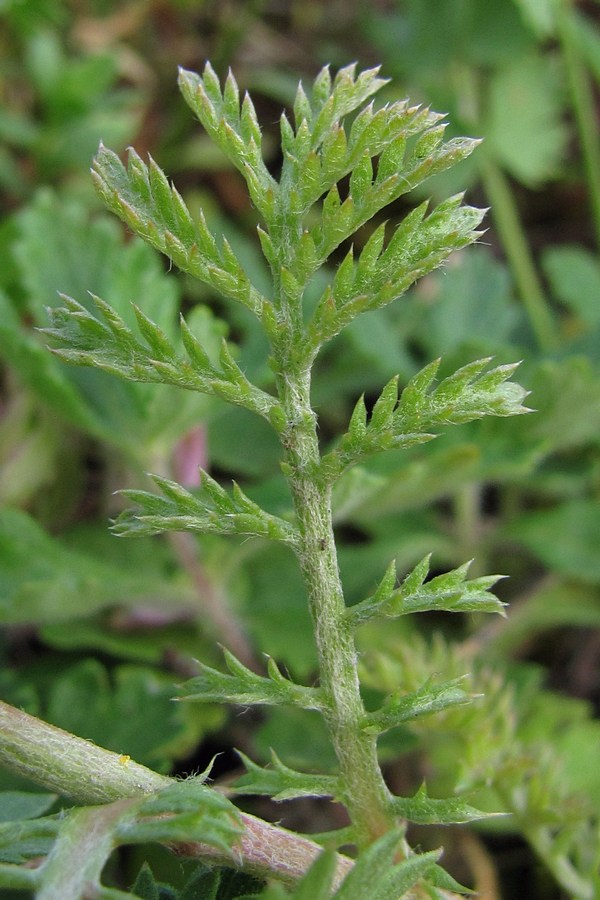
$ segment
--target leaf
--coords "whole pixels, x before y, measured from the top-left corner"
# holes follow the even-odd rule
[[[146,548],[144,566],[133,572],[126,571],[119,560],[95,556],[90,552],[71,549],[56,538],[46,534],[36,522],[25,513],[5,508],[0,514],[0,621],[6,624],[30,624],[63,623],[68,619],[85,617],[108,607],[141,604],[156,608],[159,596],[161,606],[175,610],[190,609],[195,606],[194,594],[188,586],[177,584],[167,577],[168,559],[162,554],[148,556]]]
[[[418,824],[447,824],[464,823],[494,816],[506,815],[506,813],[494,813],[484,812],[471,806],[464,799],[455,797],[443,799],[435,799],[428,796],[425,785],[422,786],[413,797],[395,797],[392,802],[395,813],[400,816]]]
[[[333,880],[336,864],[335,853],[325,851],[319,855],[302,878],[295,886],[293,893],[294,900],[330,900]]]
[[[595,500],[575,500],[552,508],[526,514],[504,528],[506,535],[523,543],[537,558],[542,560],[551,570],[575,579],[596,584],[600,582],[600,547],[597,539],[600,527],[600,508]]]
[[[396,900],[404,895],[423,878],[429,876],[441,854],[439,850],[412,856],[399,863],[394,863],[394,859],[403,835],[395,830],[380,838],[361,854],[339,889],[333,895],[336,900],[357,900],[366,896],[373,900]]]
[[[564,246],[547,248],[543,254],[542,265],[557,298],[578,316],[585,326],[593,328],[600,324],[600,305],[597,300],[600,293],[600,266],[595,256],[580,246]]]
[[[481,359],[464,366],[432,388],[440,360],[432,362],[412,378],[398,398],[397,379],[392,379],[384,389],[375,405],[369,422],[364,424],[360,399],[350,422],[349,430],[342,437],[338,446],[323,457],[321,465],[326,478],[333,481],[347,468],[363,458],[386,449],[404,448],[429,441],[436,436],[435,431],[444,426],[469,422],[488,415],[505,416],[518,415],[531,411],[521,403],[529,393],[519,385],[509,380],[518,364],[504,365],[485,371],[490,359]]]
[[[563,117],[564,103],[561,76],[552,60],[538,53],[511,60],[506,67],[497,71],[491,79],[487,104],[486,147],[511,174],[530,187],[538,186],[558,174],[565,156],[568,133]]]
[[[498,352],[514,341],[519,327],[523,327],[522,314],[512,292],[509,270],[494,258],[487,248],[475,245],[468,252],[456,254],[449,265],[441,272],[429,277],[427,285],[429,290],[427,306],[417,326],[417,332],[428,356],[449,356],[465,346],[486,355]],[[481,286],[485,284],[485,299],[482,299]]]
[[[16,867],[47,854],[51,848],[56,835],[60,827],[60,818],[51,816],[38,819],[19,818],[12,821],[0,822],[0,886],[32,888],[35,881],[27,881],[27,875]],[[23,878],[23,885],[17,884],[13,881],[13,877],[19,878],[20,874]]]
[[[341,266],[332,286],[323,293],[308,328],[309,348],[313,354],[323,344],[336,335],[361,313],[382,308],[399,298],[416,281],[439,266],[454,251],[462,248],[475,241],[482,234],[477,230],[485,211],[462,205],[462,195],[457,195],[442,203],[425,218],[426,204],[422,204],[401,222],[371,272],[360,260],[354,264],[348,256],[345,269]],[[339,244],[373,215],[372,210],[366,216],[362,205],[355,211],[353,198],[349,197],[341,205],[325,199],[323,217],[323,234],[315,234],[314,238],[318,253],[325,259]],[[377,204],[383,208],[394,196]]]
[[[91,296],[95,309],[93,313],[71,298],[63,296],[64,307],[48,311],[51,326],[40,330],[55,344],[54,352],[60,358],[71,363],[98,368],[127,380],[138,382],[161,383],[217,396],[246,407],[266,417],[274,404],[273,399],[249,382],[235,362],[225,341],[222,345],[220,357],[221,367],[215,367],[190,327],[181,319],[181,335],[190,361],[181,358],[164,332],[137,307],[133,307],[138,327],[144,338],[144,344],[120,316],[106,303],[98,297]]]
[[[206,534],[249,534],[280,541],[292,545],[296,543],[296,529],[286,521],[268,513],[248,498],[235,483],[231,497],[206,471],[200,470],[201,486],[197,497],[177,483],[155,475],[149,476],[163,492],[163,497],[139,490],[124,490],[120,492],[139,507],[139,511],[125,511],[114,521],[113,532],[119,536],[144,536],[169,531],[188,531]]]
[[[200,863],[196,871],[185,884],[178,896],[178,900],[231,900],[259,896],[264,883],[252,876],[243,872],[228,868],[210,868]]]
[[[322,775],[314,775],[296,771],[283,764],[275,752],[271,749],[271,757],[272,767],[262,767],[254,763],[244,754],[238,751],[247,772],[234,782],[233,788],[239,795],[267,795],[276,801],[280,801],[309,796],[340,798],[341,786],[337,777]]]
[[[137,802],[133,816],[124,817],[117,827],[117,836],[121,843],[144,843],[151,841],[183,843],[196,842],[206,843],[232,854],[232,847],[241,836],[242,828],[238,812],[234,805],[221,794],[207,787],[194,778],[186,781],[174,783],[155,794],[150,795]]]
[[[165,900],[161,896],[159,884],[155,880],[153,873],[148,863],[144,862],[137,876],[132,888],[132,893],[143,900]]]
[[[233,74],[229,72],[223,90],[211,65],[207,61],[202,75],[180,68],[178,82],[183,97],[200,121],[211,138],[246,179],[252,200],[268,222],[271,217],[273,197],[277,192],[277,184],[268,171],[262,158],[261,145],[261,132],[251,98],[246,94],[240,107],[238,87]]]
[[[109,675],[99,662],[90,659],[69,668],[55,679],[52,685],[45,715],[50,722],[68,731],[164,772],[169,770],[174,758],[182,758],[193,749],[198,738],[198,726],[186,713],[184,707],[171,703],[173,690],[171,680],[148,668],[132,666],[118,666],[109,681]]]
[[[92,891],[96,893],[101,890],[100,879],[103,868],[115,845],[114,836],[120,818],[130,816],[130,808],[135,801],[124,800],[98,807],[85,807],[71,811],[61,826],[54,845],[44,864],[37,871],[37,884],[36,897],[42,900],[51,900],[59,896],[81,900]]]
[[[57,795],[45,793],[31,793],[23,791],[3,791],[0,795],[1,802],[0,809],[0,822],[7,822],[20,820],[33,819],[43,815],[51,808],[57,799]]]
[[[231,674],[223,673],[201,663],[201,674],[185,683],[178,699],[200,702],[225,701],[241,705],[265,704],[270,705],[293,705],[305,709],[324,710],[324,698],[320,689],[298,685],[282,675],[273,658],[268,657],[268,677],[259,676],[241,663],[228,650],[224,649],[225,662]]]
[[[110,217],[100,215],[93,218],[81,203],[65,200],[46,190],[40,192],[33,203],[18,217],[18,235],[14,249],[26,298],[27,311],[35,326],[47,325],[46,308],[53,310],[59,305],[58,290],[69,292],[82,307],[91,307],[89,290],[93,288],[109,296],[113,311],[130,327],[137,328],[131,300],[136,298],[145,315],[152,318],[178,348],[177,316],[180,298],[176,280],[165,273],[156,254],[141,241],[136,239],[125,244],[119,227]],[[151,455],[157,444],[173,442],[208,413],[208,401],[200,395],[175,393],[172,387],[150,387],[128,385],[101,372],[85,372],[65,366],[52,356],[23,325],[15,311],[0,297],[4,305],[0,335],[0,351],[42,402],[84,431],[120,447],[135,457]],[[211,350],[222,338],[224,325],[213,317],[194,312],[191,326]]]
[[[502,576],[498,575],[484,576],[469,581],[466,576],[471,563],[467,563],[447,573],[441,574],[426,582],[431,557],[427,556],[408,574],[399,588],[395,589],[395,565],[390,566],[377,590],[372,596],[348,609],[346,613],[347,620],[355,627],[375,617],[394,617],[419,612],[438,610],[457,612],[496,612],[503,614],[504,604],[488,591]]]
[[[382,706],[366,715],[361,728],[368,733],[380,734],[390,729],[419,717],[429,715],[459,705],[470,703],[474,698],[460,685],[464,683],[464,678],[459,678],[440,684],[435,684],[428,682],[416,691],[407,694],[398,692],[385,699]]]
[[[194,221],[176,189],[169,185],[165,175],[151,158],[147,166],[133,150],[129,151],[128,164],[126,168],[116,154],[101,145],[93,165],[93,175],[98,192],[108,207],[136,233],[153,246],[171,258],[180,269],[206,283],[221,293],[239,302],[257,315],[261,314],[263,302],[268,302],[250,283],[244,270],[230,250],[219,249],[202,216]]]

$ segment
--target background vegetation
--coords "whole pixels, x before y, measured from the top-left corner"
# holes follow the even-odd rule
[[[239,364],[253,381],[269,386],[263,341],[251,316],[174,271],[102,209],[87,170],[100,140],[119,152],[130,144],[153,157],[177,183],[191,209],[203,206],[212,227],[225,233],[260,288],[266,277],[255,239],[255,216],[239,176],[210,144],[176,93],[176,67],[200,70],[207,57],[222,77],[231,66],[241,87],[253,91],[271,170],[278,171],[277,120],[301,76],[311,80],[323,64],[383,65],[389,100],[403,95],[448,112],[452,131],[486,138],[478,153],[448,175],[427,182],[425,194],[437,197],[468,187],[468,201],[492,208],[485,238],[386,310],[365,316],[331,344],[319,361],[314,395],[324,443],[341,432],[361,391],[376,393],[398,371],[403,383],[431,359],[442,356],[444,372],[483,355],[502,363],[523,358],[519,380],[529,388],[536,415],[464,425],[430,445],[388,454],[353,472],[339,487],[336,508],[342,574],[350,601],[371,591],[391,557],[407,572],[433,547],[433,574],[475,558],[469,574],[503,572],[498,594],[510,607],[507,621],[439,615],[364,632],[364,677],[375,693],[392,689],[400,673],[418,686],[437,660],[442,671],[471,669],[487,686],[486,719],[458,709],[412,729],[395,730],[384,741],[389,783],[416,788],[426,775],[430,793],[446,794],[456,785],[485,784],[487,770],[509,775],[517,759],[529,787],[521,818],[419,836],[423,847],[446,845],[445,865],[460,879],[496,897],[577,897],[577,878],[598,864],[593,828],[600,806],[599,766],[600,634],[600,159],[595,98],[600,71],[600,20],[597,3],[453,0],[254,2],[6,0],[0,6],[0,203],[0,355],[2,366],[0,433],[0,688],[2,699],[163,772],[192,773],[220,752],[214,775],[227,781],[240,765],[232,746],[267,761],[271,745],[297,768],[323,767],[331,753],[317,722],[301,713],[231,714],[222,708],[170,703],[174,683],[195,674],[193,658],[218,665],[215,637],[251,664],[267,651],[296,677],[310,681],[316,659],[298,571],[285,553],[256,541],[174,538],[121,542],[107,533],[107,519],[121,511],[116,487],[144,487],[146,471],[164,472],[193,487],[199,463],[217,478],[236,479],[251,496],[275,511],[285,506],[275,438],[246,412],[163,387],[121,383],[101,372],[67,368],[47,353],[33,328],[46,324],[45,307],[59,305],[59,289],[83,302],[89,289],[122,307],[143,296],[146,311],[168,329],[178,308],[192,312],[210,347],[226,333],[239,345]],[[335,823],[336,809],[315,801],[273,807],[249,800],[246,808],[299,830],[316,833]],[[176,886],[190,873],[158,850],[152,853],[155,876]],[[119,855],[113,879],[130,886],[146,851]],[[562,834],[564,857],[546,852],[543,835]],[[1,789],[24,787],[0,772]],[[398,204],[399,217],[421,196]]]

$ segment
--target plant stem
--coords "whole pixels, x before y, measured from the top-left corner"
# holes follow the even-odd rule
[[[512,271],[518,291],[529,318],[530,323],[540,348],[547,352],[553,350],[558,342],[554,322],[533,261],[515,201],[504,174],[496,164],[482,152],[480,159],[481,171],[483,183],[492,208],[492,214]]]
[[[331,511],[331,487],[319,477],[320,458],[315,415],[310,404],[310,377],[308,367],[299,371],[290,359],[279,370],[286,373],[280,384],[280,397],[288,425],[282,440],[299,531],[299,540],[296,552],[306,588],[319,659],[320,683],[328,702],[324,716],[339,765],[344,794],[342,798],[353,822],[357,844],[365,846],[398,824],[390,810],[390,794],[382,776],[377,757],[376,737],[365,732],[360,726],[366,712],[360,694],[356,652],[352,631],[345,621],[345,604],[338,566]]]
[[[181,532],[170,532],[167,536],[177,558],[194,583],[200,602],[200,611],[207,627],[221,644],[226,647],[242,662],[253,671],[260,672],[263,667],[259,665],[250,643],[237,618],[231,610],[228,599],[210,579],[199,557],[198,545],[192,534]]]
[[[571,100],[579,133],[579,137],[589,192],[592,218],[598,247],[600,248],[600,135],[596,126],[597,116],[592,88],[575,41],[572,3],[568,0],[564,0],[559,4],[558,17],[558,33],[571,96]]]
[[[103,804],[158,791],[173,783],[173,779],[158,774],[125,757],[99,747],[89,741],[79,738],[0,701],[0,765],[17,774],[32,780],[37,784],[71,798],[80,804]],[[286,883],[296,882],[322,851],[317,844],[248,814],[239,813],[244,829],[239,846],[239,859],[244,869],[261,877],[275,877]],[[231,866],[231,857],[213,847],[196,842],[173,848],[183,854],[202,858],[214,864]],[[340,855],[337,860],[336,885],[341,882],[352,866],[352,861]]]

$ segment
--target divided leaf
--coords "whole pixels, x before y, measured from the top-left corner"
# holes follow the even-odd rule
[[[269,303],[251,284],[245,271],[226,242],[220,248],[207,226],[202,213],[195,222],[177,190],[169,184],[163,172],[151,158],[147,166],[133,149],[129,150],[128,166],[124,165],[116,154],[101,145],[94,162],[92,173],[98,192],[108,207],[135,232],[156,248],[165,254],[183,271],[206,283],[222,294],[239,302],[260,317],[263,303]]]
[[[224,673],[201,663],[201,674],[186,682],[178,699],[199,702],[227,702],[239,705],[293,705],[305,709],[324,710],[324,698],[319,688],[302,686],[293,682],[282,674],[274,660],[268,656],[268,677],[260,676],[246,667],[228,650],[224,648],[225,661],[230,674]]]
[[[523,414],[531,411],[522,404],[528,392],[519,385],[509,380],[519,363],[504,365],[484,371],[491,359],[487,358],[467,364],[432,388],[440,360],[431,363],[413,377],[398,397],[398,378],[394,378],[384,387],[368,421],[364,398],[359,398],[351,418],[348,431],[343,435],[338,446],[323,458],[322,470],[326,478],[332,481],[338,478],[345,469],[368,456],[386,449],[398,449],[429,441],[437,436],[431,429],[438,429],[448,425],[466,423],[488,415],[507,416]]]
[[[398,692],[387,698],[381,707],[366,715],[362,726],[363,730],[369,733],[381,734],[390,729],[419,717],[432,714],[455,706],[470,703],[475,697],[464,690],[461,686],[465,679],[458,678],[451,681],[436,685],[429,681],[418,690],[408,694],[402,694]]]
[[[194,778],[175,783],[137,802],[134,816],[119,822],[117,834],[120,843],[145,843],[151,841],[166,843],[196,841],[209,844],[228,853],[232,853],[232,847],[243,832],[238,810],[226,797]]]
[[[395,589],[396,575],[395,561],[391,563],[377,589],[371,597],[349,608],[346,613],[347,619],[354,628],[376,617],[392,618],[414,613],[430,611],[473,612],[495,612],[504,615],[504,604],[489,592],[495,583],[504,576],[492,575],[466,580],[471,561],[455,569],[425,581],[429,571],[430,554],[416,565],[399,587]]]
[[[403,832],[391,831],[376,841],[362,853],[338,890],[333,896],[335,900],[355,900],[367,897],[371,900],[397,900],[404,895],[423,878],[430,878],[439,868],[436,864],[441,855],[441,850],[435,850],[409,857],[398,863],[395,862],[403,836]]]
[[[476,241],[483,233],[478,229],[485,211],[461,205],[463,195],[457,195],[437,207],[426,217],[428,203],[422,204],[405,217],[384,249],[385,225],[378,226],[356,261],[351,249],[337,272],[332,283],[322,295],[308,328],[309,342],[314,351],[337,334],[361,313],[382,308],[400,297],[416,281],[440,266],[451,253]],[[354,205],[351,196],[339,206],[335,201],[337,194],[329,194],[325,201],[323,215],[323,227],[340,236],[340,240],[332,238],[334,244],[325,246],[318,235],[312,235],[317,259],[326,258],[337,245],[363,223],[362,214],[345,235],[346,223],[350,221],[347,204]],[[372,217],[370,211],[363,221]]]
[[[200,469],[201,484],[196,496],[176,482],[154,475],[150,476],[163,493],[163,497],[141,490],[132,489],[119,492],[140,507],[137,511],[127,510],[118,516],[111,529],[117,536],[138,536],[156,534],[166,531],[188,531],[206,534],[236,534],[253,535],[280,541],[292,545],[296,543],[296,529],[284,520],[267,512],[248,498],[234,482],[231,496],[204,470]]]
[[[138,382],[165,383],[219,397],[267,417],[276,401],[249,381],[235,362],[225,340],[222,344],[219,368],[212,364],[205,350],[183,318],[181,318],[181,338],[188,356],[187,360],[181,357],[163,330],[150,319],[133,303],[133,309],[143,341],[135,334],[109,304],[92,295],[92,299],[97,312],[96,316],[71,297],[62,296],[66,307],[48,309],[50,327],[39,329],[60,346],[52,350],[58,357],[73,364],[96,367],[122,378]]]
[[[262,767],[254,763],[244,753],[238,752],[248,772],[235,781],[233,788],[238,795],[266,795],[277,801],[280,801],[309,796],[314,797],[340,797],[340,783],[336,777],[303,773],[294,770],[284,765],[273,750],[271,750],[272,767]]]
[[[507,813],[491,813],[478,810],[459,797],[439,799],[429,797],[424,783],[413,797],[394,797],[392,801],[392,807],[395,813],[405,819],[417,824],[460,824],[485,818],[503,816]]]
[[[0,825],[0,846],[4,837],[11,839],[10,830],[3,835],[2,830],[18,828],[18,843],[30,845],[14,862],[0,862],[0,886],[32,890],[41,898],[62,897],[81,898],[93,895],[114,898],[131,896],[124,892],[104,888],[101,883],[101,876],[107,860],[115,848],[123,844],[140,844],[155,841],[167,844],[198,842],[209,845],[233,857],[233,848],[243,831],[237,809],[222,795],[193,779],[184,782],[171,784],[155,794],[134,799],[126,798],[99,806],[77,808],[57,817],[28,820]],[[37,865],[32,869],[27,863],[34,854],[37,858]]]
[[[246,92],[240,108],[239,88],[230,70],[222,90],[218,77],[207,61],[202,75],[180,68],[178,81],[183,97],[203,125],[208,134],[245,178],[253,202],[267,221],[271,219],[274,199],[279,187],[268,171],[262,157],[261,142],[261,132],[252,100]]]

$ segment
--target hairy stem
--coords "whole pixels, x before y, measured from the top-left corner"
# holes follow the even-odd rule
[[[360,726],[366,712],[360,694],[356,652],[352,631],[345,620],[345,604],[338,566],[331,511],[331,487],[319,477],[320,457],[315,414],[310,405],[310,373],[289,361],[280,368],[286,374],[280,383],[280,397],[288,426],[282,440],[285,452],[285,461],[299,529],[299,539],[296,551],[306,588],[318,652],[321,687],[327,699],[327,708],[324,714],[330,737],[338,760],[344,792],[343,800],[351,817],[359,845],[367,845],[396,825],[389,807],[390,794],[382,776],[377,757],[376,737],[365,732]]]
[[[173,783],[173,779],[158,774],[128,758],[101,748],[91,742],[70,734],[0,701],[0,765],[17,774],[30,779],[39,785],[86,805],[105,804],[158,791]],[[273,876],[286,883],[296,882],[322,851],[317,844],[242,812],[240,816],[244,829],[239,845],[239,861],[244,869],[261,877]],[[198,843],[190,843],[173,848],[183,854],[202,858],[213,863],[231,866],[231,857],[213,847]],[[352,866],[352,861],[340,855],[338,859],[336,883],[340,883]]]

